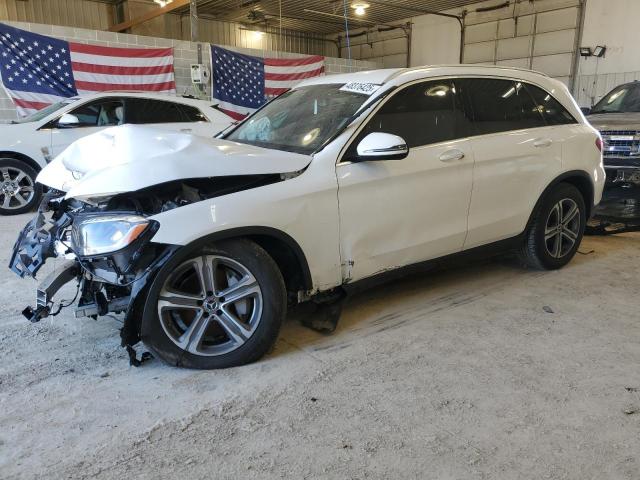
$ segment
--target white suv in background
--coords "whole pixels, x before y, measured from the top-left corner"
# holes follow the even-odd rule
[[[34,275],[49,256],[72,253],[72,259],[39,287],[36,306],[23,312],[33,322],[58,311],[51,297],[64,282],[79,281],[78,317],[125,312],[122,339],[131,354],[140,338],[159,357],[174,365],[201,368],[219,368],[243,364],[261,358],[274,343],[289,305],[308,300],[327,305],[327,318],[334,326],[340,299],[351,288],[406,271],[408,267],[475,249],[516,249],[527,264],[540,269],[558,269],[569,262],[577,252],[590,211],[600,200],[604,182],[600,135],[587,121],[563,84],[542,74],[509,68],[478,66],[444,66],[376,71],[320,77],[303,82],[212,140],[136,126],[121,126],[78,141],[44,169],[37,180],[50,187],[51,220],[41,212],[19,235],[10,266],[20,276]]]
[[[212,106],[212,102],[188,98],[146,93],[130,93],[116,92],[89,95],[69,98],[45,108],[25,118],[13,121],[9,124],[0,124],[0,215],[18,214],[31,210],[39,201],[41,190],[35,181],[37,173],[52,159],[76,140],[110,126],[120,125],[125,123],[154,125],[161,128],[211,137],[228,126],[234,120]]]

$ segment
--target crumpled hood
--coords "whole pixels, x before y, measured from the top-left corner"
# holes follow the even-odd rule
[[[634,113],[619,113],[597,114],[586,116],[587,120],[597,129],[600,131],[621,130],[636,130],[640,131],[640,113]]]
[[[312,161],[310,156],[276,150],[272,150],[218,139],[210,139],[183,133],[176,133],[156,128],[134,125],[124,125],[110,128],[75,141],[39,173],[37,181],[52,188],[67,192],[66,198],[82,198],[103,197],[137,190],[175,180],[183,179],[238,175],[289,173],[304,169]]]

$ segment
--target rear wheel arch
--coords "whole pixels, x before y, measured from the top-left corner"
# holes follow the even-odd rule
[[[595,189],[591,178],[587,172],[578,170],[563,173],[550,182],[539,197],[534,207],[531,212],[526,226],[525,231],[529,228],[536,214],[547,195],[551,192],[561,183],[567,183],[576,187],[583,196],[586,209],[586,218],[589,219],[594,206],[594,195]]]

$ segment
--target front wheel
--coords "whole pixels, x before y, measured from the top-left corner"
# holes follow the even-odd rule
[[[586,211],[584,198],[578,189],[571,184],[561,183],[554,188],[544,199],[535,213],[531,223],[526,232],[524,243],[521,250],[521,257],[527,265],[535,268],[548,270],[561,268],[572,259],[579,247],[584,233],[586,222]]]
[[[0,158],[0,215],[15,215],[27,212],[33,210],[37,205],[40,200],[42,189],[41,185],[36,183],[37,172],[33,168],[21,161],[13,158]]]
[[[145,314],[141,330],[142,341],[159,357],[170,364],[190,368],[212,369],[238,366],[258,360],[271,348],[275,341],[286,313],[286,291],[283,278],[273,259],[256,243],[243,239],[236,239],[192,252],[180,252],[162,268],[151,287],[146,305],[155,310],[152,315]]]

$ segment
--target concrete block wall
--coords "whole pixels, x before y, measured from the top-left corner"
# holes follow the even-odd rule
[[[196,94],[190,79],[190,65],[198,62],[198,45],[201,45],[202,61],[205,65],[210,65],[209,43],[196,43],[180,40],[109,32],[70,27],[20,22],[4,22],[18,28],[70,41],[95,45],[122,47],[174,47],[174,67],[177,90],[178,94]],[[339,58],[325,57],[326,74],[343,73],[373,69],[377,67],[375,62],[343,59]],[[4,90],[0,88],[0,120],[16,119],[16,111],[11,101]],[[298,56],[300,54],[233,47],[226,47],[248,54],[258,56],[279,56],[283,58]],[[207,87],[205,95],[210,96],[210,88]]]

